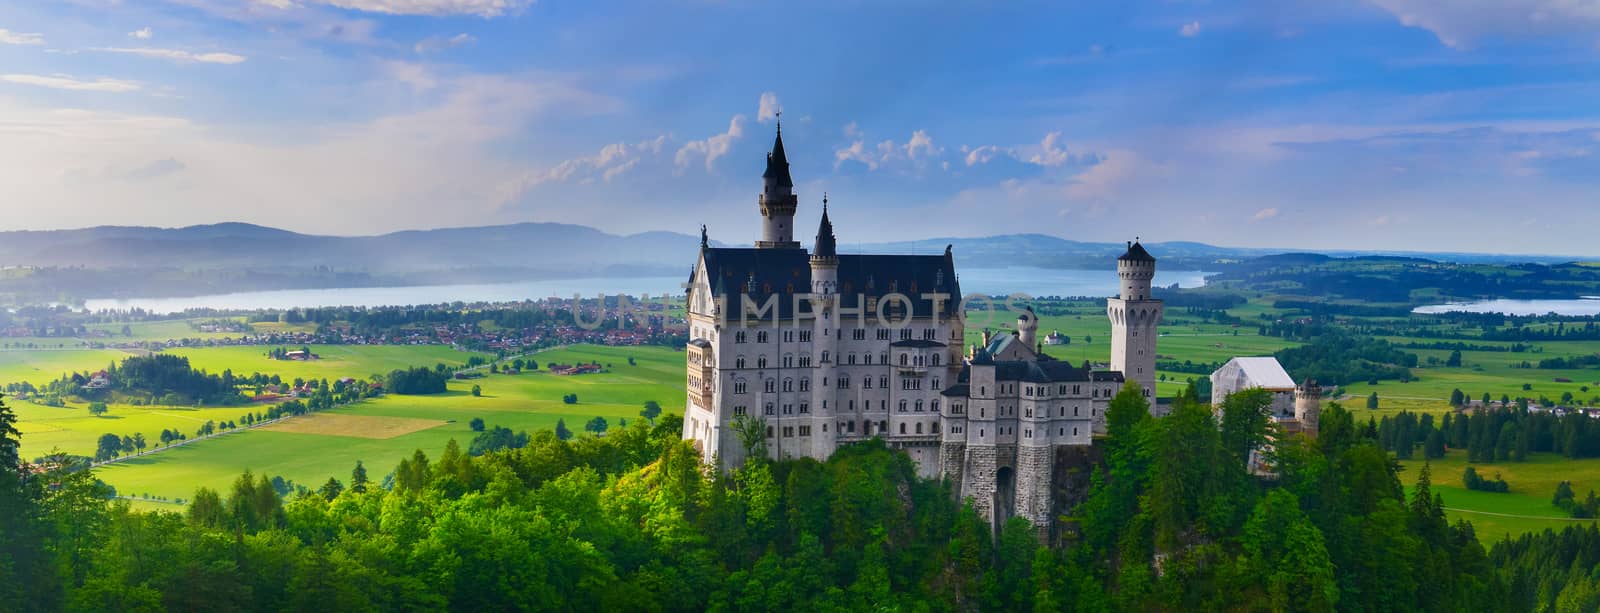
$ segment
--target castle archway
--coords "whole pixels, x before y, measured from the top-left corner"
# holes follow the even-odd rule
[[[992,509],[993,526],[996,534],[1014,512],[1015,506],[1015,470],[1009,466],[1001,466],[996,473],[996,484]]]

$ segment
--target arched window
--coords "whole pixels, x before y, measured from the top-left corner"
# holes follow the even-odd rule
[[[756,342],[761,343],[766,343],[768,340],[768,332],[764,331],[757,331],[757,338]]]
[[[903,352],[900,356],[900,365],[904,366],[908,365],[909,355]]]
[[[774,379],[765,379],[764,391],[768,393],[772,393],[776,391],[776,383]]]
[[[793,386],[794,380],[787,378],[783,380],[783,392],[789,392],[794,391]]]
[[[821,352],[821,357],[820,355],[821,362],[825,363],[829,362],[830,352],[825,350]]]
[[[936,353],[932,355],[932,366],[940,366],[942,358],[940,354]]]
[[[735,368],[740,369],[744,369],[746,364],[746,359],[742,356],[738,356],[735,361]]]
[[[915,426],[915,434],[923,434],[923,424],[919,422]]]
[[[801,378],[800,381],[800,387],[799,391],[804,392],[809,390],[810,386],[810,382],[808,378]]]
[[[899,424],[899,433],[903,435],[906,434],[906,424],[903,422]]]
[[[758,356],[757,361],[757,368],[761,368],[763,369],[767,367],[767,360],[766,356]]]
[[[904,399],[899,401],[899,412],[903,413],[907,411],[908,401]]]

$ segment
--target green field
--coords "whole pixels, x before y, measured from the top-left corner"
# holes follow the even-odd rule
[[[25,458],[33,458],[54,451],[93,456],[97,438],[106,433],[130,436],[141,432],[153,447],[158,443],[160,430],[172,428],[190,435],[205,421],[237,420],[247,412],[265,411],[264,405],[207,408],[110,405],[108,414],[98,417],[87,414],[85,402],[68,402],[66,407],[50,407],[21,400],[7,399],[16,410],[23,436],[21,452]],[[267,359],[264,347],[218,347],[169,350],[173,354],[187,356],[194,367],[216,373],[229,368],[241,376],[256,372],[278,375],[289,381],[298,377],[335,379],[345,377],[362,378],[409,366],[459,365],[475,354],[436,345],[406,346],[319,345],[312,348],[322,359],[304,362]],[[27,381],[39,385],[69,372],[98,370],[131,354],[114,350],[35,350],[31,351],[0,351],[0,383]]]
[[[1451,451],[1446,457],[1431,461],[1433,490],[1441,495],[1452,519],[1464,519],[1473,523],[1480,540],[1487,545],[1503,538],[1546,529],[1559,529],[1564,526],[1591,520],[1573,520],[1550,503],[1558,482],[1569,480],[1580,501],[1590,490],[1600,491],[1600,459],[1573,460],[1554,454],[1534,453],[1524,462],[1500,462],[1492,464],[1471,464],[1482,477],[1492,480],[1497,473],[1510,484],[1511,492],[1502,494],[1468,490],[1462,485],[1461,478],[1467,464],[1464,451]],[[1421,460],[1403,461],[1405,468],[1400,477],[1410,491],[1423,464]]]
[[[320,433],[273,431],[275,427],[241,432],[102,467],[96,473],[125,496],[154,496],[189,499],[197,485],[223,489],[245,468],[266,475],[277,475],[314,488],[331,476],[346,481],[357,459],[365,462],[376,480],[389,473],[400,460],[419,448],[434,457],[452,437],[465,448],[474,436],[467,423],[479,416],[488,424],[529,431],[552,428],[560,418],[575,432],[582,432],[583,424],[593,417],[602,415],[614,428],[620,419],[637,420],[644,401],[657,400],[668,413],[680,413],[683,401],[683,353],[668,348],[579,346],[542,352],[536,358],[540,363],[594,361],[612,365],[609,373],[560,377],[542,371],[513,375],[493,375],[466,381],[452,381],[446,394],[423,396],[386,396],[310,416],[333,415],[367,419],[375,430],[396,418],[445,422],[388,438],[374,438],[366,432],[353,433],[348,426],[363,420],[341,419]],[[562,395],[576,393],[579,401],[575,406],[562,403]],[[472,385],[482,386],[482,398],[469,395]],[[635,358],[637,366],[627,365],[629,355]]]

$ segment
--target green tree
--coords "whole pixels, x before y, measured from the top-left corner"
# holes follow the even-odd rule
[[[662,413],[662,409],[658,402],[654,400],[649,400],[644,403],[643,408],[640,412],[641,416],[648,420],[650,424],[654,425],[656,418]]]
[[[484,421],[481,417],[474,417],[469,423],[470,429],[474,432],[484,432],[486,425]]]
[[[352,472],[351,479],[352,479],[350,490],[358,494],[366,493],[368,483],[370,483],[367,472],[362,462],[358,460]]]
[[[481,397],[482,393],[481,386],[476,384],[472,386],[470,393],[474,397]]]
[[[1452,350],[1445,363],[1446,367],[1462,367],[1462,355],[1460,350]]]
[[[1379,398],[1376,392],[1371,392],[1366,400],[1366,408],[1370,410],[1375,410],[1379,408]]]
[[[564,418],[558,418],[558,422],[555,426],[554,431],[557,438],[562,441],[566,441],[572,439],[572,433],[568,428],[564,422]]]
[[[596,416],[585,423],[585,430],[598,435],[605,433],[608,427],[608,422],[603,416]]]
[[[1298,499],[1290,492],[1278,489],[1270,492],[1256,505],[1243,529],[1240,541],[1243,549],[1241,576],[1251,579],[1252,586],[1265,591],[1265,601],[1253,603],[1262,609],[1273,610],[1333,611],[1340,595],[1332,562],[1322,533],[1301,509]]]
[[[338,497],[344,490],[343,484],[335,478],[332,477],[318,489],[318,493],[326,500],[331,501]]]
[[[100,416],[105,415],[108,411],[108,407],[105,402],[97,401],[88,403],[87,410],[92,416]]]

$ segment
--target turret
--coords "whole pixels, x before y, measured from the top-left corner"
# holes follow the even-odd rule
[[[1118,258],[1117,265],[1118,275],[1120,279],[1120,298],[1124,300],[1148,300],[1152,298],[1151,285],[1155,272],[1155,259],[1136,240],[1128,243],[1127,251]]]
[[[810,261],[812,284],[812,293],[820,295],[831,295],[837,293],[837,278],[838,258],[836,248],[836,240],[828,212],[828,203],[826,193],[823,199],[823,210]]]
[[[793,191],[794,186],[782,140],[780,122],[772,151],[768,154],[766,168],[763,174],[763,191],[759,199],[760,208],[763,219],[763,238],[756,243],[758,248],[799,248],[799,243],[794,240],[793,223],[798,201]]]
[[[1036,345],[1035,340],[1038,327],[1038,319],[1029,305],[1026,310],[1018,315],[1016,327],[1018,334],[1018,340],[1023,346],[1032,347]]]
[[[1314,379],[1308,379],[1296,387],[1294,397],[1294,404],[1295,418],[1300,424],[1301,432],[1312,438],[1317,437],[1320,418],[1320,401],[1321,389]]]

